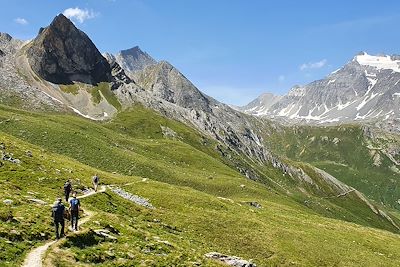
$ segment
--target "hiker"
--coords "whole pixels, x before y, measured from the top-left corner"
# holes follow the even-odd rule
[[[72,190],[72,186],[70,180],[67,180],[64,185],[64,190],[65,198],[66,202],[68,202],[69,196]]]
[[[70,201],[70,207],[69,207],[71,219],[71,224],[72,230],[78,231],[78,221],[79,217],[80,203],[79,199],[77,199],[75,191],[72,196],[73,197]]]
[[[99,183],[99,179],[100,179],[98,175],[96,173],[92,178],[93,188],[94,186],[94,191],[97,192],[97,188]]]
[[[56,202],[54,204],[52,210],[52,216],[54,220],[55,229],[56,233],[56,238],[58,239],[64,236],[64,229],[65,223],[64,219],[65,207],[63,203],[62,202],[62,198],[58,198]],[[60,231],[59,232],[60,225],[61,227]]]

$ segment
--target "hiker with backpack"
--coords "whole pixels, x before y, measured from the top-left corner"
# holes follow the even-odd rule
[[[100,179],[98,175],[96,173],[92,178],[93,187],[95,192],[97,192],[97,188],[99,183],[99,179]]]
[[[64,219],[65,207],[63,203],[61,198],[58,198],[56,202],[54,204],[52,210],[52,215],[54,222],[56,234],[56,238],[58,239],[64,236],[64,231],[65,223]]]
[[[68,202],[69,196],[72,190],[72,186],[70,180],[67,180],[64,185],[64,190],[65,198],[66,202]]]
[[[75,191],[72,196],[73,197],[70,201],[70,207],[69,207],[71,219],[71,224],[72,230],[78,231],[78,221],[79,217],[80,203],[79,199],[77,199]]]

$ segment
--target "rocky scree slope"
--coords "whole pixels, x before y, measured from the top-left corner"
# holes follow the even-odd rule
[[[2,51],[0,57],[0,103],[21,107],[29,110],[31,109],[43,111],[53,110],[58,111],[63,111],[64,109],[57,102],[35,86],[32,85],[21,72],[17,60],[18,55],[24,45],[22,41],[12,38],[8,33],[0,33],[0,50]]]

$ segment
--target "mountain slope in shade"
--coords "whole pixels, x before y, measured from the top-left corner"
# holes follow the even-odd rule
[[[93,43],[86,34],[76,28],[74,24],[62,14],[58,14],[48,27],[40,30],[39,35],[30,44],[26,51],[31,69],[42,78],[56,84],[69,84],[75,81],[93,84],[101,82],[108,82],[111,77],[111,71],[110,66],[107,61],[101,54]]]
[[[400,56],[372,56],[363,52],[354,57],[350,62],[340,69],[330,74],[324,79],[315,81],[305,86],[296,86],[286,95],[272,105],[265,105],[261,104],[245,111],[251,114],[273,118],[281,118],[295,121],[299,121],[317,124],[359,121],[369,121],[384,120],[391,121],[400,119],[400,75]]]

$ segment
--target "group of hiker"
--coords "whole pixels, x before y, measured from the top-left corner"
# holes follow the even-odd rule
[[[73,231],[77,231],[78,229],[79,212],[81,207],[80,201],[77,197],[77,193],[73,190],[71,180],[67,180],[63,187],[64,191],[65,201],[70,205],[67,210],[64,204],[61,197],[59,197],[52,207],[52,217],[53,217],[56,234],[57,239],[64,237],[65,219],[70,219],[71,223],[71,227]],[[92,177],[93,188],[96,192],[100,180],[97,174]],[[71,192],[73,197],[70,199]]]

